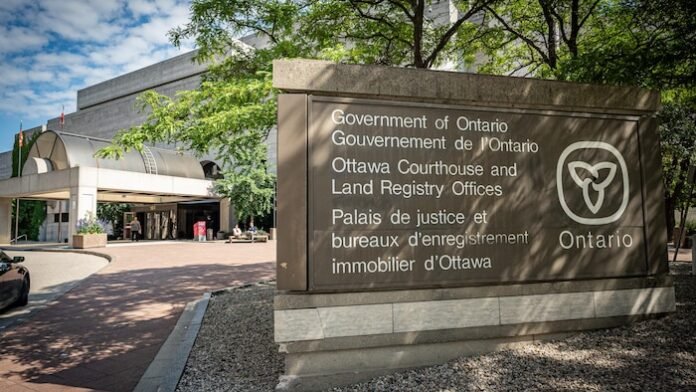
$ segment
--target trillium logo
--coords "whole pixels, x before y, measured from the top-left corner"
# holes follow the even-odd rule
[[[605,196],[605,190],[614,178],[616,171],[616,164],[609,162],[602,162],[592,165],[582,161],[575,161],[567,163],[572,178],[575,182],[583,191],[583,198],[588,208],[595,214],[600,210],[603,204]],[[590,195],[590,187],[597,193],[596,201],[592,202]],[[600,181],[600,171],[603,169],[608,169],[608,173],[603,180]],[[590,173],[592,177],[583,179],[581,172],[583,170]]]
[[[576,222],[589,225],[597,225],[610,223],[619,219],[624,213],[628,203],[629,189],[627,166],[623,157],[617,149],[608,143],[593,141],[583,141],[570,144],[562,153],[557,164],[557,186],[560,203],[565,213]],[[584,150],[603,150],[609,152],[609,159],[591,163],[583,160],[577,159],[569,161],[569,156],[581,156]],[[569,207],[570,192],[581,192],[586,209],[590,212],[575,211]],[[616,203],[606,203],[609,188],[615,191],[621,191],[620,202],[616,208]],[[568,173],[576,187],[567,188],[563,181],[567,174]],[[607,208],[603,208],[607,204],[613,204],[614,208]],[[615,183],[620,180],[621,186]],[[621,175],[617,177],[618,171]]]

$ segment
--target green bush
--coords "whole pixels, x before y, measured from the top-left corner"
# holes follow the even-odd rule
[[[687,220],[686,223],[686,231],[687,235],[692,235],[696,234],[696,220]]]

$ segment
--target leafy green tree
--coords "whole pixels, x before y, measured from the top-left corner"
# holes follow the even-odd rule
[[[144,144],[157,142],[176,143],[181,149],[203,155],[214,153],[221,164],[223,178],[216,181],[216,190],[220,195],[230,198],[238,219],[242,220],[263,214],[271,210],[275,188],[275,176],[269,172],[265,141],[276,120],[276,91],[271,88],[272,59],[293,57],[320,58],[366,63],[409,64],[418,67],[431,67],[441,62],[442,56],[451,54],[475,28],[467,24],[470,18],[489,4],[491,0],[459,1],[459,5],[468,7],[452,26],[435,24],[425,16],[433,1],[363,1],[217,0],[194,0],[191,5],[191,20],[185,25],[171,31],[170,38],[175,45],[192,38],[199,48],[197,60],[211,64],[199,89],[179,93],[173,99],[150,90],[139,97],[140,109],[149,113],[146,121],[141,125],[119,133],[111,145],[97,153],[103,157],[118,157],[130,149],[141,149]],[[262,44],[262,48],[251,49],[234,38],[253,33]]]
[[[694,103],[686,99],[681,99],[666,103],[660,114],[660,132],[663,161],[663,171],[665,186],[665,204],[668,230],[670,235],[675,225],[674,211],[677,210],[688,202],[688,185],[686,181],[689,166],[696,164],[696,110],[694,110]]]
[[[236,161],[238,164],[230,170],[226,171],[224,178],[216,181],[215,188],[217,193],[227,195],[230,199],[235,208],[235,214],[238,220],[243,221],[250,218],[249,224],[254,225],[254,218],[264,214],[271,210],[275,191],[275,177],[268,174],[265,159],[265,144],[257,143],[256,150],[251,152],[248,156]]]
[[[349,0],[345,1],[327,0],[311,2],[299,28],[300,35],[311,38],[315,51],[335,60],[366,64],[376,64],[430,68],[440,65],[447,61],[456,61],[462,64],[472,63],[479,48],[476,44],[483,30],[482,23],[475,18],[482,15],[484,9],[497,1],[491,0],[457,1],[452,2],[456,9],[455,19],[451,19],[449,4],[444,3],[446,14],[439,15],[432,11],[434,7],[442,7],[443,2],[423,0]]]
[[[639,0],[637,1],[604,1],[584,39],[582,49],[577,57],[563,65],[565,77],[570,80],[635,85],[664,90],[681,89],[693,89],[696,78],[696,2],[689,0]],[[672,100],[671,93],[665,100]]]
[[[218,79],[217,71],[224,69],[218,66],[206,79],[198,90],[181,92],[173,99],[150,90],[139,97],[142,108],[149,111],[148,119],[142,124],[120,133],[114,138],[114,144],[100,151],[98,155],[116,157],[130,149],[140,149],[144,143],[166,142],[175,143],[183,150],[193,152],[199,155],[214,153],[221,165],[223,178],[216,181],[216,191],[222,196],[230,198],[240,220],[269,211],[273,197],[275,176],[268,171],[266,146],[264,141],[275,122],[276,108],[272,95],[270,73],[250,67],[245,73],[239,72],[236,79]],[[233,184],[244,184],[255,181],[256,187],[245,187],[246,194],[233,189]],[[257,208],[251,208],[250,200]]]
[[[46,202],[38,200],[21,200],[20,205],[18,229],[18,235],[14,235],[14,239],[25,234],[28,240],[35,241],[39,241],[40,228],[46,217]],[[14,233],[16,214],[16,199],[12,204],[13,217],[12,218],[12,229]]]
[[[578,56],[584,48],[582,43],[589,24],[593,23],[601,0],[528,0],[524,1],[505,0],[484,8],[489,19],[487,23],[489,32],[483,40],[489,60],[483,70],[485,72],[516,74],[522,72],[526,74],[547,78],[564,79],[562,63],[568,59],[572,59]]]
[[[169,32],[175,46],[187,39],[195,39],[203,59],[228,53],[232,50],[244,51],[234,38],[252,33],[277,57],[294,57],[323,58],[365,64],[382,64],[430,68],[443,62],[443,56],[459,60],[464,52],[472,57],[477,49],[474,45],[476,34],[481,24],[474,19],[487,7],[498,0],[460,0],[451,2],[457,8],[456,19],[450,19],[449,4],[444,5],[448,15],[432,15],[433,7],[443,6],[440,0],[262,0],[258,1],[238,0],[193,0],[191,7],[191,20],[185,25]]]
[[[27,239],[35,241],[39,239],[40,228],[46,217],[46,202],[35,200],[22,200],[20,203],[18,233],[14,233],[15,238],[26,234]],[[24,142],[21,151],[21,163],[19,160],[19,143],[18,138],[15,138],[12,155],[12,177],[17,177],[23,168],[27,158],[29,151],[40,134],[39,132],[35,132],[29,136],[24,133]],[[16,219],[16,199],[12,204],[12,213],[13,231],[15,226],[14,223]]]
[[[674,211],[684,196],[686,170],[689,166],[695,146],[693,132],[696,116],[696,2],[688,0],[557,0],[504,1],[486,8],[491,17],[490,32],[483,40],[490,59],[482,70],[497,73],[525,73],[533,76],[573,81],[627,85],[634,85],[662,90],[664,109],[660,116],[662,123],[660,128],[665,186],[666,215],[670,236],[674,225]]]
[[[636,85],[654,88],[667,89],[692,85],[696,77],[696,3],[690,0],[529,0],[519,1],[505,0],[485,8],[489,18],[489,32],[483,40],[489,60],[483,70],[487,72],[502,73],[524,72],[529,75],[563,80]]]

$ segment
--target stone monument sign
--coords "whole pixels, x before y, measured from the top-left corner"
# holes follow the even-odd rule
[[[286,92],[279,97],[279,196],[278,291],[275,315],[276,340],[287,355],[288,388],[307,389],[400,368],[433,363],[469,352],[473,341],[484,351],[493,338],[496,344],[546,334],[618,325],[641,317],[674,311],[674,292],[667,273],[665,229],[660,158],[654,115],[660,103],[656,91],[395,68],[339,65],[323,62],[297,60],[274,62],[274,86]],[[398,352],[400,360],[385,359]]]

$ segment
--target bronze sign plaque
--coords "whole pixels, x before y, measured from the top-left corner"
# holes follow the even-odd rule
[[[646,226],[644,216],[640,129],[640,117],[485,107],[470,107],[307,96],[307,120],[306,162],[307,288],[311,290],[354,290],[472,285],[647,275],[649,270]]]

